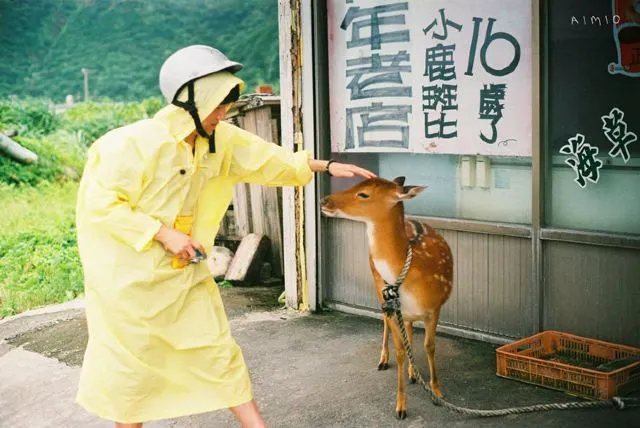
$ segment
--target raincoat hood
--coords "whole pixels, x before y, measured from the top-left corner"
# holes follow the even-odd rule
[[[240,92],[244,89],[245,83],[230,72],[224,71],[211,74],[198,79],[194,81],[194,92],[195,102],[200,120],[203,121],[218,107],[231,91],[234,87],[239,86]],[[182,108],[170,103],[155,114],[154,118],[158,119],[167,124],[171,133],[177,141],[181,141],[197,129],[189,112]],[[188,101],[188,92],[186,86],[180,92],[176,99],[183,102]]]

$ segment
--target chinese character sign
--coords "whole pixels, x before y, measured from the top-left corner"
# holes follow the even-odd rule
[[[560,153],[571,157],[565,159],[565,163],[571,167],[577,175],[574,180],[582,189],[586,188],[586,179],[597,185],[600,175],[600,170],[604,165],[602,161],[597,157],[599,153],[599,148],[585,141],[585,135],[577,133],[574,137],[570,138],[566,144],[560,148]],[[617,107],[613,107],[608,114],[601,116],[603,137],[609,141],[612,146],[608,153],[611,158],[620,157],[625,165],[631,158],[630,150],[628,146],[638,140],[637,134],[629,130],[625,118],[624,112]]]
[[[332,51],[331,70],[331,98],[333,137],[334,142],[340,141],[337,150],[348,151],[409,150],[411,140],[410,129],[413,112],[412,102],[414,91],[411,78],[412,68],[411,39],[409,20],[409,1],[345,1],[330,1],[329,9],[331,25],[330,47]]]
[[[628,130],[627,125],[624,119],[624,113],[619,108],[615,107],[608,113],[610,114],[601,117],[603,124],[603,131],[605,136],[613,145],[612,149],[607,153],[612,157],[620,156],[623,160],[625,164],[630,160],[631,156],[628,146],[638,139],[636,134]]]
[[[581,188],[585,189],[588,180],[595,184],[598,183],[603,162],[597,158],[599,152],[598,148],[586,142],[584,135],[578,133],[573,137],[569,139],[567,144],[560,148],[560,153],[571,156],[564,161],[574,170],[576,176],[574,180]]]
[[[328,5],[330,101],[332,151],[359,152],[420,152],[517,156],[531,156],[532,119],[531,0],[486,0],[475,2],[463,0],[415,0],[411,1],[377,0],[329,0]]]

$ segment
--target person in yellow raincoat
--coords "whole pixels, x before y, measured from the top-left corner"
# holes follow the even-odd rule
[[[153,117],[108,132],[91,146],[78,191],[76,218],[79,251],[84,271],[86,312],[89,338],[78,387],[77,402],[89,412],[122,427],[139,427],[144,422],[229,408],[244,427],[262,427],[264,421],[253,399],[249,374],[240,349],[232,337],[219,292],[206,263],[190,263],[197,255],[212,247],[220,222],[231,200],[234,185],[240,181],[272,186],[303,186],[311,180],[314,172],[326,171],[337,177],[373,177],[371,172],[353,165],[314,160],[304,151],[294,153],[223,121],[228,107],[239,95],[244,83],[233,74],[243,66],[229,60],[219,50],[203,45],[193,45],[177,51],[166,60],[160,71],[160,85],[168,104]]]

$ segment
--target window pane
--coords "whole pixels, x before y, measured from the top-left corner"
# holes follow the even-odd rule
[[[639,234],[640,228],[640,143],[637,138],[640,131],[640,2],[633,0],[586,2],[579,0],[548,1],[549,36],[548,77],[548,111],[549,125],[547,145],[547,156],[551,186],[547,200],[547,222],[549,226],[574,229]]]
[[[392,179],[398,176],[405,176],[407,185],[428,185],[427,189],[413,200],[405,203],[406,214],[477,220],[527,224],[531,222],[531,164],[529,159],[448,155],[383,153],[377,154],[356,154],[332,153],[333,158],[345,162],[353,163],[371,170],[383,178]],[[346,180],[341,179],[331,179],[331,192],[339,191],[356,183],[361,179]]]

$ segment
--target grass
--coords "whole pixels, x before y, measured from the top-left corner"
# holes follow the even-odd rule
[[[14,186],[0,183],[0,198],[3,202],[3,209],[0,218],[0,295],[0,318],[16,314],[32,308],[71,300],[81,294],[83,289],[83,277],[77,249],[74,220],[76,194],[78,184],[74,182],[56,183],[43,182],[34,187]]]
[[[70,109],[56,114],[49,99],[0,99],[0,131],[17,131],[18,135],[13,137],[15,141],[38,155],[38,162],[27,165],[19,164],[0,153],[0,200],[2,204],[0,219],[0,318],[17,314],[36,307],[64,302],[75,298],[83,292],[83,274],[77,248],[75,225],[75,204],[79,178],[83,171],[87,149],[96,139],[107,131],[154,115],[164,105],[161,98],[153,97],[134,102],[117,102],[104,99],[76,105]]]
[[[219,281],[218,286],[220,288],[233,288],[233,284],[229,281],[228,280],[224,280],[220,282]]]
[[[63,302],[77,297],[83,290],[83,275],[76,244],[75,219],[75,204],[79,178],[85,163],[86,151],[95,139],[109,130],[154,114],[163,105],[157,97],[138,102],[124,103],[106,100],[80,104],[57,115],[52,109],[50,101],[35,99],[13,100],[0,100],[0,131],[13,130],[19,133],[14,140],[38,155],[37,163],[24,166],[0,154],[0,198],[3,210],[0,219],[0,318],[17,314],[36,307]]]
[[[39,137],[20,136],[14,138],[15,141],[38,155],[38,160],[35,164],[27,165],[20,164],[0,154],[0,183],[25,187],[36,186],[44,182],[59,182],[72,181],[80,175],[82,171],[86,149],[77,136],[66,131],[59,130],[52,134]]]

